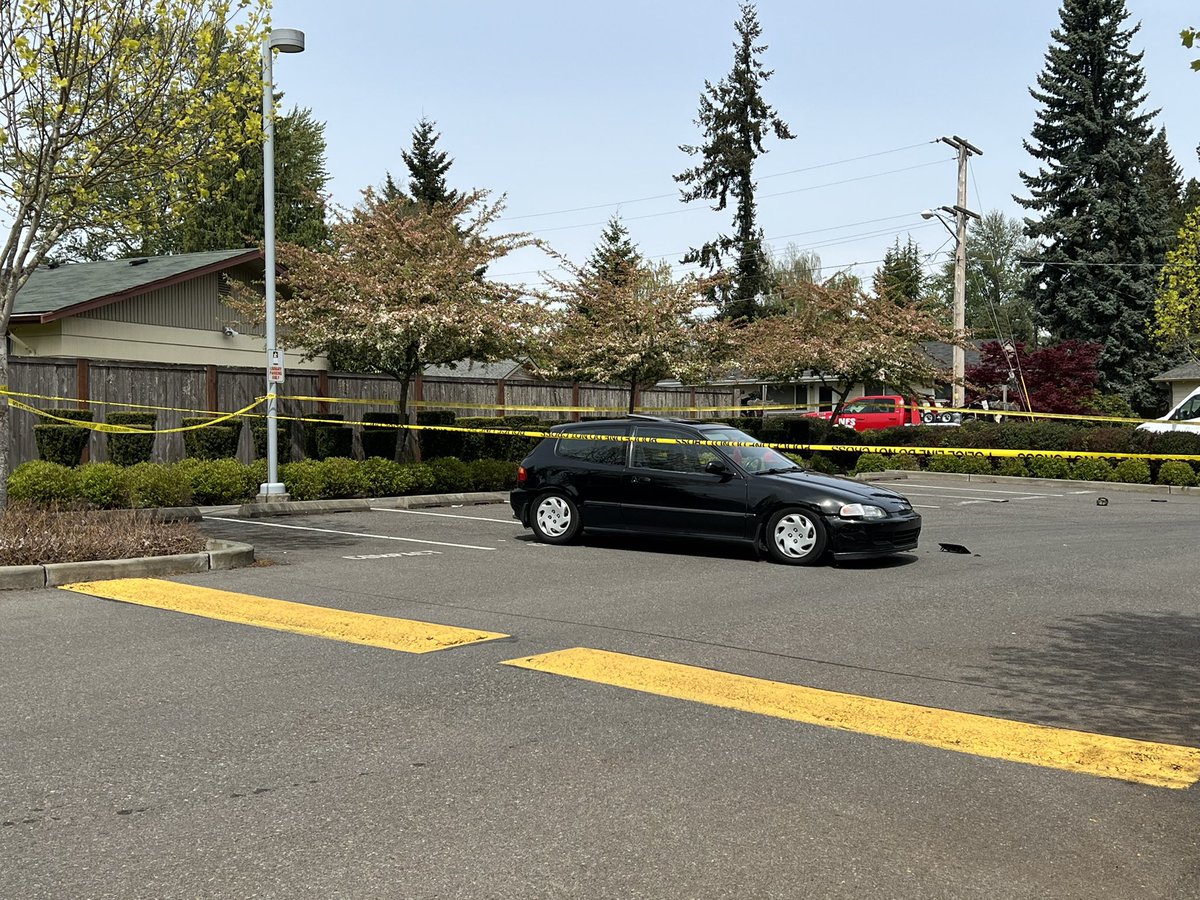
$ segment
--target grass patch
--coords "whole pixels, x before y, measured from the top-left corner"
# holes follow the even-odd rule
[[[26,503],[11,503],[0,515],[0,565],[37,565],[50,563],[132,558],[184,554],[202,551],[206,545],[206,539],[192,522],[156,522],[131,510],[110,511],[62,509],[56,506],[42,507]]]

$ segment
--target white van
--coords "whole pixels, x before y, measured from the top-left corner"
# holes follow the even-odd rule
[[[1143,423],[1137,426],[1137,430],[1152,432],[1166,432],[1179,431],[1200,433],[1200,386],[1186,397],[1165,416],[1153,421]]]

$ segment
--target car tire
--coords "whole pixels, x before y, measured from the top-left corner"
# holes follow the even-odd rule
[[[535,500],[530,518],[530,524],[535,538],[540,542],[551,544],[568,544],[577,537],[581,529],[581,519],[577,504],[569,496],[557,491],[551,491],[541,495]]]
[[[953,414],[948,412],[940,413],[940,422],[948,424],[953,421]]]
[[[797,508],[784,508],[771,515],[766,527],[765,538],[769,557],[776,562],[793,565],[815,565],[824,555],[828,540],[826,529],[818,514]]]
[[[927,424],[936,421],[936,415],[932,412],[926,411],[921,414],[922,422]]]

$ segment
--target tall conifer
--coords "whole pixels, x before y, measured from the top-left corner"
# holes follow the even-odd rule
[[[716,85],[706,81],[696,122],[703,130],[703,143],[695,146],[681,145],[680,149],[702,161],[674,177],[681,184],[684,203],[699,199],[715,201],[714,210],[724,210],[731,195],[735,203],[733,236],[722,235],[687,253],[683,262],[699,263],[711,271],[721,270],[726,256],[732,257],[732,278],[719,299],[722,315],[733,320],[753,318],[760,310],[760,301],[769,291],[769,267],[763,246],[763,235],[757,224],[752,164],[765,152],[763,141],[769,131],[782,140],[794,138],[788,126],[762,97],[762,87],[772,74],[759,60],[767,45],[756,43],[763,33],[753,4],[744,3],[736,27],[735,57],[732,71]]]
[[[1126,27],[1125,0],[1064,0],[1044,65],[1031,94],[1041,105],[1026,149],[1038,162],[1037,172],[1020,174],[1031,196],[1014,198],[1032,214],[1026,221],[1026,233],[1038,243],[1028,287],[1041,324],[1055,340],[1073,339],[1104,344],[1099,363],[1104,391],[1125,393],[1138,409],[1154,408],[1157,393],[1149,380],[1162,366],[1145,328],[1154,301],[1156,272],[1164,257],[1166,229],[1162,211],[1152,202],[1145,178],[1156,111],[1143,109],[1146,97],[1142,55],[1129,48],[1140,26]]]

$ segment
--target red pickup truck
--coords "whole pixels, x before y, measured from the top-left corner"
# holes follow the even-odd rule
[[[915,398],[906,398],[900,395],[873,395],[856,398],[845,405],[836,420],[836,424],[862,431],[912,425],[961,425],[961,414],[927,408],[935,405],[935,400],[919,401]],[[832,417],[832,411],[805,413],[809,417],[819,417],[827,420]]]

